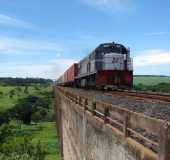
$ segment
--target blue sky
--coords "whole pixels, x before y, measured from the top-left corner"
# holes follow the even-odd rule
[[[159,0],[105,0],[49,0],[51,1],[43,0],[0,0],[0,77],[8,76],[17,77],[32,77],[57,78],[70,65],[74,62],[78,61],[86,55],[100,43],[113,41],[118,42],[123,44],[131,49],[131,54],[134,59],[134,74],[155,74],[170,75],[170,18],[170,0]]]

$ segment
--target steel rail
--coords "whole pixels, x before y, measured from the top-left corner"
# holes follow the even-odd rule
[[[110,92],[112,91],[106,92],[103,94],[111,96],[116,95],[127,96],[143,99],[145,99],[157,101],[167,102],[170,103],[170,95],[159,94],[149,93],[145,92],[147,93],[141,92],[130,91],[124,90],[120,90],[122,91],[114,91]]]

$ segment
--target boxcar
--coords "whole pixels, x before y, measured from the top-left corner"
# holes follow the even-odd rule
[[[76,63],[74,63],[70,68],[65,71],[64,76],[64,84],[67,85],[75,85],[75,77],[77,76],[78,72],[78,64]]]

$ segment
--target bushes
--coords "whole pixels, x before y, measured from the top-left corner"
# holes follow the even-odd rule
[[[0,111],[0,126],[5,123],[8,123],[10,119],[10,114],[8,110],[6,111]]]
[[[22,139],[18,140],[16,138],[16,126],[13,126],[8,124],[4,124],[0,126],[0,160],[39,160],[44,160],[47,153],[43,148],[39,140],[38,143],[34,144],[32,142],[31,136],[25,135],[27,134],[20,135],[20,138]],[[20,129],[18,130],[22,131],[22,129]]]
[[[39,142],[36,144],[34,144],[32,143],[30,138],[28,137],[24,137],[22,141],[17,142],[14,140],[7,142],[6,143],[1,145],[0,152],[0,160],[44,160],[47,153],[43,148],[40,142]]]
[[[30,124],[33,119],[36,122],[38,122],[44,118],[48,113],[49,107],[49,103],[48,103],[42,98],[35,96],[28,96],[28,97],[21,99],[10,111],[11,114],[13,114],[13,118],[14,117],[19,120],[20,120],[25,124]]]
[[[2,124],[0,127],[0,144],[1,144],[5,142],[7,138],[9,138],[10,135],[12,135],[12,130],[10,126],[11,125],[6,124]],[[0,147],[0,149],[1,149],[1,148]]]
[[[0,112],[0,125],[4,123],[8,123],[11,119],[15,119],[20,120],[25,124],[30,124],[32,120],[33,121],[35,122],[46,121],[52,121],[54,120],[53,101],[53,92],[45,91],[43,93],[37,96],[33,95],[29,95],[26,97],[19,100],[15,106],[9,109],[4,111],[5,112]],[[20,90],[19,87],[18,90]]]
[[[148,91],[159,92],[163,92],[170,93],[170,83],[160,83],[156,85],[143,85],[142,83],[138,83],[140,84],[134,86],[135,91],[136,90],[143,91]]]
[[[43,121],[44,122],[53,122],[55,119],[55,114],[52,110],[48,110],[43,108],[40,108],[36,111],[38,112],[35,112],[32,116],[32,121],[36,123],[39,122]]]
[[[24,92],[24,87],[17,87],[12,91],[8,94],[4,91],[0,93],[0,97],[3,99],[4,95],[11,95],[11,99],[15,106],[6,109],[0,112],[0,160],[44,160],[46,155],[49,156],[56,154],[51,152],[51,148],[48,146],[55,142],[55,138],[52,143],[48,137],[50,133],[49,129],[43,130],[44,128],[38,123],[36,122],[53,121],[54,119],[54,114],[52,104],[53,106],[53,94],[50,87],[48,89],[44,88],[46,86],[44,85],[39,87],[40,90],[36,90],[36,92],[31,92],[31,90],[33,87],[29,89],[30,91],[27,95],[21,96]],[[38,124],[33,123],[30,125],[25,125],[22,123],[29,124],[33,121]],[[57,150],[57,146],[53,146],[53,150]],[[19,96],[25,98],[18,100]],[[42,139],[42,137],[44,134],[46,138]],[[35,95],[29,95],[30,92]],[[16,101],[15,103],[16,96],[18,96]],[[55,127],[53,131],[55,133]],[[41,142],[37,141],[41,140]],[[15,95],[14,93],[15,90]]]

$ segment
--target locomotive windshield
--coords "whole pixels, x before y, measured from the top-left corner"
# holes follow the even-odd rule
[[[98,52],[107,53],[114,53],[127,54],[128,53],[127,49],[123,46],[118,44],[105,44],[101,46],[97,49]]]

